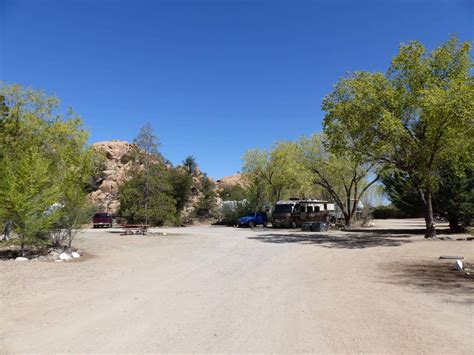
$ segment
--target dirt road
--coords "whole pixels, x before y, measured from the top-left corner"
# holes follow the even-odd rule
[[[108,230],[86,230],[75,243],[90,254],[82,260],[64,263],[28,262],[0,262],[0,352],[301,352],[336,353],[359,352],[394,353],[472,353],[474,346],[473,280],[462,277],[447,264],[436,259],[443,254],[463,255],[474,262],[474,241],[426,241],[421,234],[408,234],[404,229],[418,228],[420,221],[406,221],[397,226],[398,232],[383,229],[386,225],[379,224],[371,231],[363,233],[309,233],[258,228],[254,230],[219,227],[197,227],[166,230],[168,236],[121,236]]]

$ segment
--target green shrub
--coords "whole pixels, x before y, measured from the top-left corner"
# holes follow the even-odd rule
[[[247,211],[249,207],[248,203],[244,201],[237,201],[231,204],[230,203],[224,204],[221,209],[221,223],[230,226],[234,226],[238,224],[240,217],[244,216]]]
[[[120,216],[125,218],[130,223],[147,223],[158,226],[168,224],[176,224],[176,202],[172,196],[173,190],[166,167],[160,163],[149,165],[147,172],[143,170],[131,172],[128,180],[119,188],[120,208]]]
[[[194,212],[195,217],[199,219],[206,219],[215,217],[216,213],[217,205],[217,194],[215,190],[215,184],[208,178],[205,173],[201,178],[202,196],[198,202],[196,208]]]
[[[408,218],[407,214],[400,210],[396,207],[392,205],[388,205],[386,206],[379,206],[374,208],[372,214],[374,219],[393,219]]]

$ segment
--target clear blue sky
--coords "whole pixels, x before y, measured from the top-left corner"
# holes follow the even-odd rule
[[[320,109],[321,100],[331,89],[331,85],[347,72],[357,70],[385,70],[401,42],[418,39],[430,49],[448,39],[450,33],[456,34],[463,40],[473,40],[474,1],[289,1],[114,1],[110,0],[82,1],[24,1],[0,0],[0,79],[10,83],[20,83],[58,95],[66,106],[71,106],[80,114],[91,133],[90,142],[113,139],[132,140],[144,123],[151,122],[162,143],[161,151],[171,161],[178,163],[190,154],[194,155],[203,169],[215,178],[236,173],[241,167],[241,157],[248,148],[268,147],[277,140],[295,139],[304,134],[320,131],[323,114]]]

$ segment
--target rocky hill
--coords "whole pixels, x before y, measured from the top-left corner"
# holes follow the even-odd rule
[[[219,188],[230,187],[237,185],[239,185],[243,187],[245,186],[245,182],[243,179],[243,175],[240,173],[236,173],[236,174],[229,176],[224,177],[216,181],[216,184]]]
[[[125,141],[113,141],[96,142],[92,145],[94,150],[99,151],[105,154],[105,164],[103,174],[103,180],[98,182],[99,186],[97,190],[89,194],[89,197],[92,203],[99,207],[99,209],[112,213],[117,213],[119,206],[118,195],[118,186],[124,181],[126,174],[130,167],[131,162],[124,163],[122,158],[132,149],[132,145]]]
[[[118,190],[120,185],[125,179],[127,173],[131,167],[131,162],[125,159],[127,154],[132,150],[133,145],[125,141],[118,141],[114,140],[112,141],[97,142],[92,145],[93,149],[104,154],[105,158],[104,170],[100,179],[97,183],[98,189],[89,194],[89,200],[101,210],[114,214],[118,212],[120,205],[118,197]],[[191,199],[182,212],[184,221],[189,219],[203,194],[202,177],[204,174],[197,168],[193,178],[192,194]],[[215,182],[216,186],[216,192],[225,185],[240,183],[240,177],[236,175],[224,178]],[[219,197],[216,202],[220,203]]]

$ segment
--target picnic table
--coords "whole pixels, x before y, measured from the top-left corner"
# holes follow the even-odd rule
[[[120,235],[146,235],[149,225],[141,224],[127,224],[122,226],[124,229],[124,233]]]

